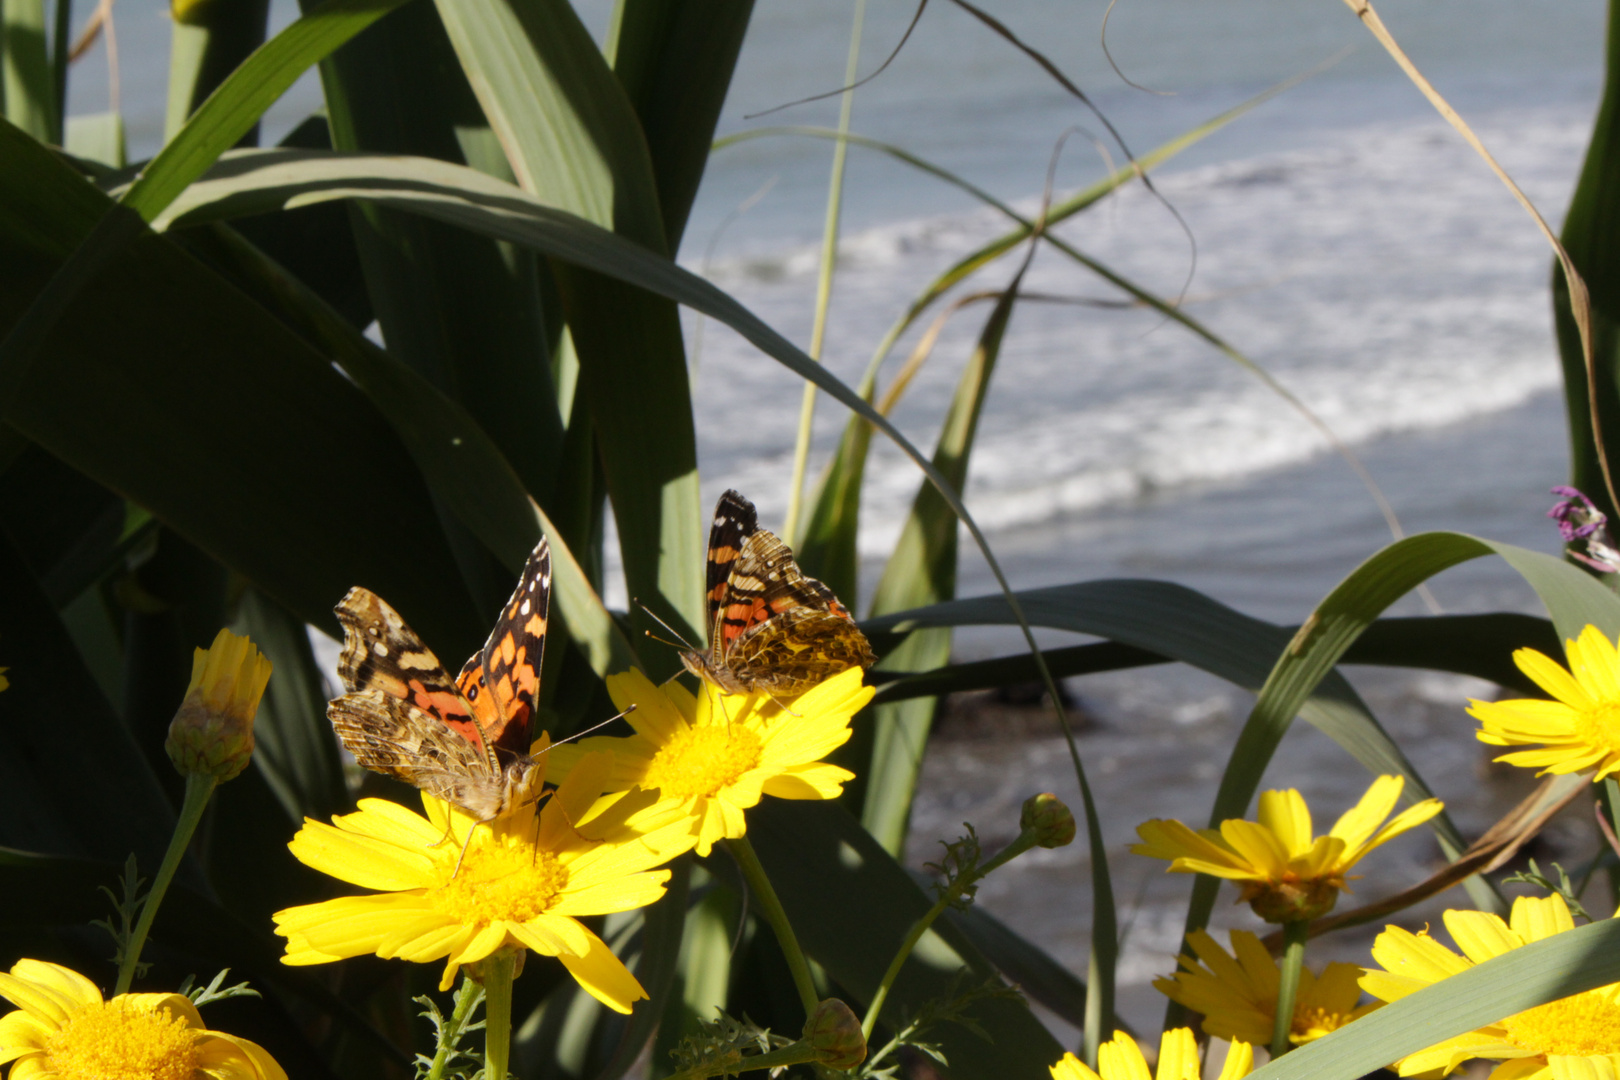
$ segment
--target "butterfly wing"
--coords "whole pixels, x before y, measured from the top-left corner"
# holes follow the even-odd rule
[[[740,685],[784,698],[800,694],[833,675],[852,666],[869,667],[876,659],[866,639],[839,604],[838,610],[804,605],[790,607],[754,626],[736,639],[727,658],[728,667]]]
[[[369,589],[352,588],[335,610],[346,632],[338,670],[346,689],[353,693],[373,691],[405,702],[434,718],[483,753],[485,743],[481,729],[466,698],[435,655],[407,625],[394,609]]]
[[[711,528],[706,565],[707,624],[710,631],[711,648],[720,645],[720,626],[718,621],[728,601],[730,581],[736,562],[747,540],[759,531],[756,509],[751,502],[734,490],[726,490],[717,504]]]
[[[364,768],[405,781],[428,794],[461,806],[481,820],[493,819],[503,808],[502,774],[481,747],[444,723],[442,718],[384,690],[374,689],[345,694],[329,703],[328,715],[338,736]]]
[[[483,649],[469,658],[456,682],[457,693],[466,701],[483,740],[496,749],[526,757],[531,745],[551,587],[551,564],[548,544],[543,535],[529,558],[515,588]]]

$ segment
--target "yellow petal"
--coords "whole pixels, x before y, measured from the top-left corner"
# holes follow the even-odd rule
[[[1513,653],[1513,660],[1520,670],[1560,702],[1574,709],[1584,711],[1590,709],[1594,704],[1591,694],[1566,668],[1539,651],[1522,647]]]
[[[1233,1041],[1229,1045],[1222,1069],[1217,1080],[1236,1080],[1247,1075],[1253,1068],[1254,1057],[1252,1044],[1241,1041]]]
[[[615,913],[644,907],[662,898],[671,871],[661,870],[651,872],[619,876],[589,888],[577,889],[571,888],[548,909],[551,914],[567,916],[586,916]]]
[[[1258,876],[1271,880],[1279,880],[1286,871],[1290,853],[1276,834],[1262,825],[1240,819],[1230,819],[1221,823],[1221,836]]]
[[[1071,1052],[1065,1054],[1057,1063],[1049,1067],[1052,1080],[1101,1080],[1101,1078]]]
[[[1526,943],[1540,940],[1574,928],[1573,920],[1563,897],[1555,893],[1546,897],[1520,897],[1516,899],[1510,915],[1510,926]]]
[[[1165,1031],[1161,1037],[1157,1066],[1157,1076],[1162,1080],[1180,1080],[1198,1077],[1200,1064],[1197,1044],[1190,1029],[1184,1027]]]
[[[346,831],[308,819],[287,846],[299,861],[325,874],[362,887],[386,892],[430,887],[438,883],[434,859],[423,846],[407,847],[391,841]]]
[[[778,798],[794,800],[824,800],[838,798],[843,792],[843,784],[855,779],[855,774],[839,767],[821,762],[792,766],[766,778],[762,787],[763,793]]]
[[[1311,816],[1306,802],[1296,789],[1263,791],[1259,800],[1257,819],[1260,825],[1274,834],[1286,852],[1285,860],[1303,853],[1310,848],[1313,839]]]
[[[589,938],[588,947],[581,955],[559,954],[559,959],[584,989],[604,1005],[620,1013],[628,1014],[634,1001],[648,998],[646,992],[617,956],[595,935],[581,927],[581,931]]]
[[[1139,1047],[1129,1035],[1122,1031],[1115,1031],[1114,1038],[1098,1047],[1098,1064],[1101,1075],[1109,1080],[1153,1080]]]
[[[1362,846],[1393,810],[1404,787],[1404,777],[1384,775],[1377,778],[1354,807],[1345,813],[1330,830],[1330,834],[1343,840],[1349,850],[1354,851]]]
[[[1494,914],[1475,911],[1448,910],[1443,914],[1446,929],[1458,947],[1473,963],[1481,963],[1521,946],[1526,940]],[[1519,909],[1515,903],[1515,913]]]

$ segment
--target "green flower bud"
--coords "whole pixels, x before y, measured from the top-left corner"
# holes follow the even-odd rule
[[[1028,799],[1023,806],[1020,822],[1021,829],[1026,832],[1034,832],[1037,845],[1046,848],[1064,847],[1074,840],[1076,833],[1076,825],[1072,812],[1054,793],[1042,793]]]
[[[210,775],[221,783],[240,774],[249,762],[254,748],[253,721],[272,669],[270,663],[247,638],[222,629],[209,649],[196,649],[191,680],[185,697],[170,726],[165,748],[175,766],[184,775]]]
[[[859,1065],[867,1056],[867,1047],[860,1021],[846,1004],[837,999],[828,999],[821,1002],[806,1023],[802,1036],[817,1054],[816,1062],[833,1069],[846,1070]]]

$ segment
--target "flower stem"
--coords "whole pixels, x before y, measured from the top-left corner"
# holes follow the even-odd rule
[[[458,995],[451,1018],[440,1034],[439,1044],[425,1080],[442,1080],[452,1052],[459,1044],[461,1036],[473,1011],[484,996],[480,985],[463,974],[461,991]]]
[[[1035,837],[1027,830],[1002,851],[979,867],[975,873],[961,877],[942,892],[934,904],[916,920],[898,949],[875,992],[862,1023],[862,1036],[869,1041],[887,997],[902,968],[923,935],[937,918],[971,886],[994,870],[1035,845]]]
[[[727,840],[726,844],[773,930],[786,959],[807,1018],[813,1014],[819,1002],[808,964],[778,897],[749,841],[745,836]]]
[[[1284,948],[1280,970],[1280,979],[1270,1051],[1273,1061],[1293,1048],[1290,1037],[1309,926],[1309,920],[1295,920],[1283,924]]]
[[[190,843],[217,782],[214,777],[199,772],[187,775],[183,804],[168,848],[143,905],[138,921],[125,947],[114,989],[114,995],[128,992],[134,976],[146,938],[168,887]]]
[[[491,955],[482,965],[486,1004],[485,1009],[486,1039],[484,1076],[489,1080],[505,1080],[508,1070],[511,1027],[512,990],[517,953],[508,949],[502,949]]]

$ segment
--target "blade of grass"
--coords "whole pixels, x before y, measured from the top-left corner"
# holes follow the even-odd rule
[[[838,125],[829,181],[811,336],[808,353],[811,359],[819,362],[821,358],[836,266],[848,142],[846,138],[850,128],[866,0],[855,0]],[[788,505],[781,533],[791,544],[798,544],[799,522],[817,395],[815,384],[806,384],[803,391],[791,473]],[[854,591],[845,594],[852,605],[858,601]]]
[[[1345,0],[1347,5],[1386,50],[1430,103],[1484,161],[1531,218],[1552,249],[1563,273],[1569,311],[1578,331],[1585,371],[1595,451],[1610,506],[1620,506],[1606,450],[1601,438],[1600,417],[1598,411],[1598,378],[1594,356],[1591,301],[1585,281],[1578,272],[1568,252],[1529,198],[1498,163],[1463,118],[1433,86],[1410,59],[1384,24],[1369,0]]]
[[[59,137],[61,122],[48,46],[45,0],[0,0],[0,86],[5,118],[43,143]]]
[[[948,481],[908,439],[862,397],[807,356],[726,293],[646,248],[476,172],[444,163],[394,158],[275,150],[240,153],[221,165],[217,182],[200,182],[175,208],[170,220],[194,222],[339,198],[360,198],[409,209],[520,243],[679,302],[728,324],[778,363],[813,382],[886,435],[923,471],[970,533],[1007,597],[1032,652],[1036,649],[1009,584],[982,531]]]

